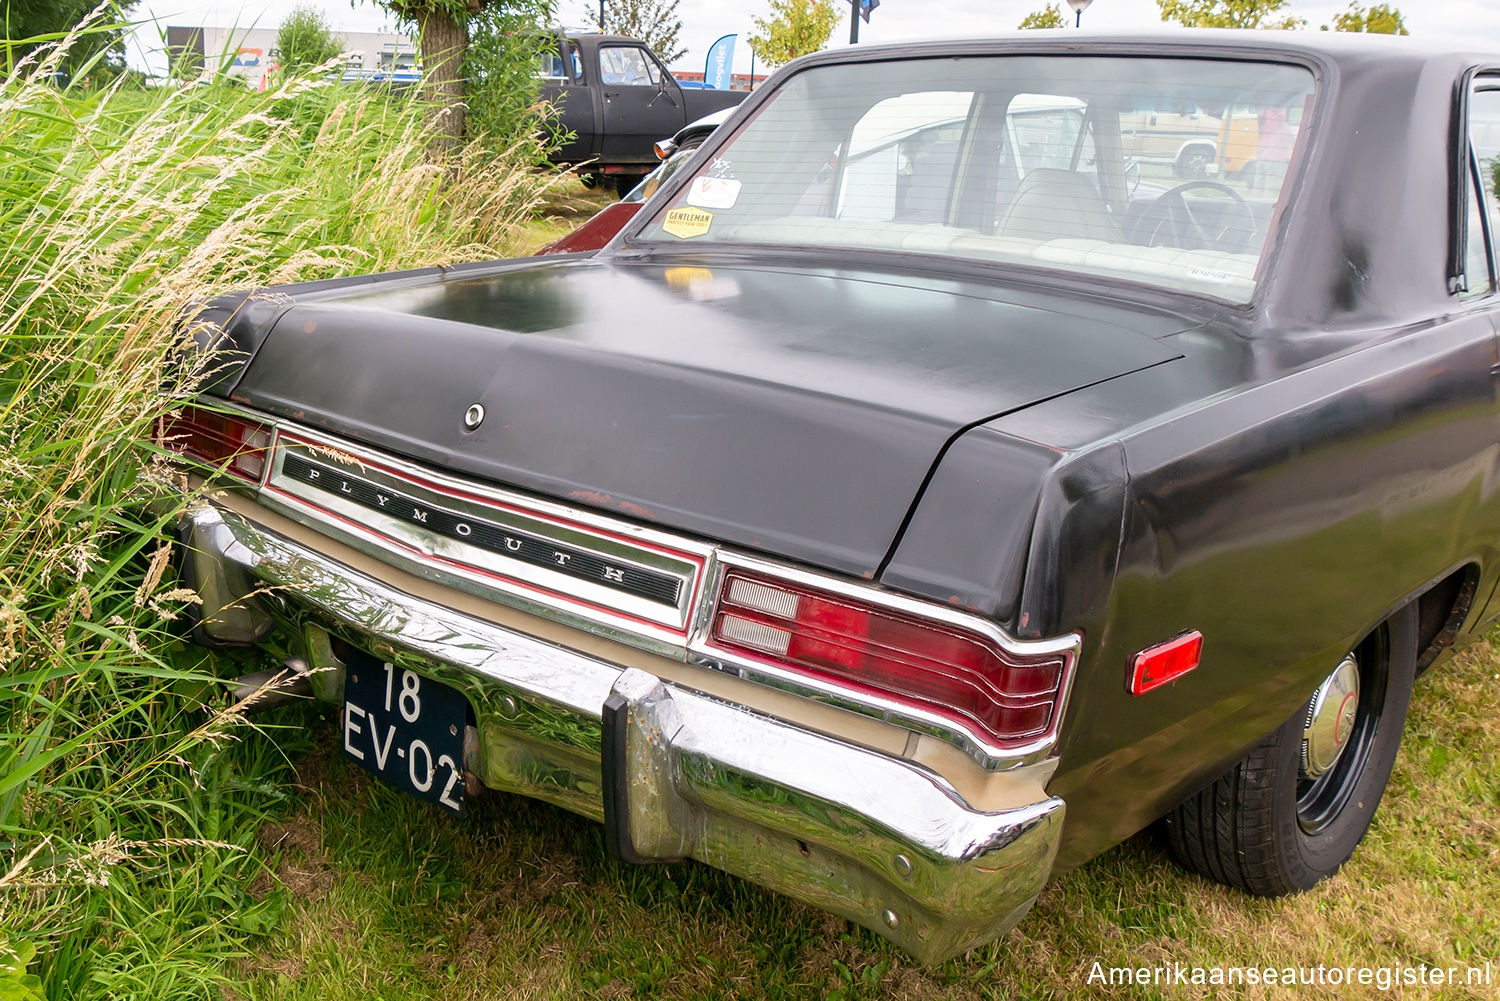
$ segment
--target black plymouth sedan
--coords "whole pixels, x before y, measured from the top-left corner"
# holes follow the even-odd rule
[[[1157,821],[1184,866],[1255,895],[1291,894],[1335,874],[1366,833],[1397,754],[1414,682],[1500,614],[1500,405],[1496,278],[1500,62],[1397,40],[1303,34],[1186,32],[1115,39],[1044,35],[820,53],[791,65],[745,103],[603,251],[301,284],[222,297],[194,325],[215,366],[163,434],[209,481],[180,524],[184,575],[202,594],[201,643],[262,646],[341,710],[341,746],[359,766],[455,815],[481,787],[539,798],[603,823],[610,852],[638,863],[693,858],[850,918],[932,962],[998,936],[1023,916],[1047,880]],[[1219,150],[1186,181],[1144,132],[1188,120]]]

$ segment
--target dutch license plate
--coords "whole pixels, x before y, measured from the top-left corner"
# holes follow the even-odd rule
[[[343,720],[343,741],[346,754],[361,766],[393,786],[461,815],[464,809],[463,742],[468,713],[467,699],[457,690],[352,648],[347,654]]]

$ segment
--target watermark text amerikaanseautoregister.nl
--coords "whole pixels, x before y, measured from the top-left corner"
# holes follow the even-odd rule
[[[1204,985],[1227,986],[1371,986],[1383,991],[1415,986],[1485,987],[1495,984],[1497,971],[1490,960],[1475,966],[1446,966],[1410,965],[1399,963],[1376,966],[1330,965],[1277,967],[1267,966],[1204,966],[1177,962],[1135,967],[1107,967],[1096,961],[1088,972],[1087,983],[1095,986]]]

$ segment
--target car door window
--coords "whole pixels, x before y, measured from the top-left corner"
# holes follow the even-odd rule
[[[1021,176],[1037,169],[1075,169],[1074,158],[1079,149],[1084,120],[1083,103],[1074,98],[1022,93],[1011,102],[1008,115],[1010,137]],[[1087,159],[1093,160],[1091,151]]]
[[[574,83],[581,82],[581,68],[582,64],[577,43],[571,40],[564,40],[560,48],[547,50],[540,55],[538,75],[549,83]]]
[[[920,91],[881,101],[869,109],[852,128],[835,215],[842,220],[942,222],[949,199],[954,171],[966,118],[975,95],[970,91]]]
[[[1475,183],[1477,164],[1471,164],[1468,203],[1468,219],[1466,229],[1465,263],[1466,295],[1473,296],[1488,294],[1493,288],[1491,257],[1486,238],[1485,213],[1480,209],[1486,198]],[[1493,215],[1491,215],[1491,227],[1493,227]]]
[[[578,43],[568,39],[564,44],[567,66],[571,73],[571,78],[574,83],[583,83],[583,61]]]
[[[566,81],[567,73],[563,59],[559,50],[548,50],[541,54],[539,61],[538,74],[543,80],[556,83]]]
[[[600,75],[602,84],[616,86],[653,86],[659,83],[660,75],[654,61],[650,59],[644,49],[636,46],[602,46],[599,51]]]
[[[1500,229],[1500,78],[1481,77],[1469,103],[1469,137],[1478,184],[1471,177],[1466,262],[1469,294],[1477,294],[1489,291],[1493,259],[1485,244],[1484,221],[1488,220],[1488,233],[1492,243]]]

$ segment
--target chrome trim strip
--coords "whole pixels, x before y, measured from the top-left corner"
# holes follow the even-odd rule
[[[429,475],[405,477],[386,472],[387,459],[363,459],[358,453],[349,453],[355,463],[340,463],[335,456],[319,453],[317,442],[302,442],[297,435],[284,429],[276,437],[267,488],[279,495],[291,495],[314,511],[322,510],[376,537],[385,548],[405,547],[426,557],[444,560],[453,572],[465,574],[500,591],[511,589],[492,574],[543,592],[568,606],[575,600],[624,618],[637,618],[684,635],[698,578],[707,557],[706,546],[698,554],[674,547],[683,556],[671,556],[664,546],[645,547],[619,537],[566,524],[564,519],[542,519],[519,512],[517,502],[479,493],[470,484],[443,492],[419,481],[435,479]],[[589,553],[621,566],[676,578],[679,586],[675,607],[523,561],[440,534],[307,483],[288,474],[285,467],[290,456],[307,457],[320,466],[354,465],[349,477],[413,500],[429,509],[512,530],[519,535],[554,541],[560,548]]]
[[[1017,640],[984,616],[858,582],[800,569],[585,510],[456,477],[325,433],[232,404],[217,406],[275,428],[264,484],[256,498],[263,506],[417,576],[660,655],[687,662],[896,725],[958,747],[988,771],[1001,771],[1037,763],[1054,751],[1059,729],[1066,716],[1083,637],[1078,632],[1043,640]],[[980,634],[1015,656],[1063,655],[1065,663],[1050,731],[1022,746],[998,746],[958,721],[907,704],[850,689],[779,666],[715,648],[708,639],[724,569],[733,566]],[[551,582],[565,593],[521,587],[491,575],[496,565],[462,566],[471,556],[455,559],[457,543],[392,518],[375,530],[361,521],[380,516],[364,506],[345,512],[327,510],[307,500],[280,476],[285,448],[292,444],[350,460],[366,471],[387,469],[406,490],[412,480],[432,485],[444,504],[493,519],[495,504],[521,519],[540,520],[550,532],[574,530],[592,547],[613,544],[647,567],[693,567],[691,580],[683,587],[679,616],[672,625],[607,607],[623,596],[600,588],[594,605],[567,596],[587,583],[566,576]]]
[[[408,572],[456,589],[679,660],[685,658],[684,641],[691,615],[700,602],[714,547],[578,509],[457,478],[284,421],[278,423],[266,485],[257,498],[263,506]],[[492,521],[514,516],[521,531],[553,534],[569,544],[612,554],[629,554],[630,562],[678,574],[683,580],[677,613],[656,604],[503,558],[354,505],[330,504],[328,494],[282,476],[282,468],[288,447],[306,449],[324,462],[335,456],[353,461],[363,479],[392,480],[406,493],[431,483],[430,495],[442,497],[441,505]]]
[[[408,477],[433,484],[455,492],[482,498],[501,506],[520,509],[532,516],[559,523],[566,527],[589,529],[604,536],[617,536],[645,547],[667,550],[671,553],[705,557],[715,548],[710,544],[598,513],[591,510],[544,499],[443,472],[388,453],[353,443],[288,420],[266,420],[266,414],[258,417],[263,423],[273,423],[280,434],[310,442],[334,454],[353,457],[356,461],[388,467]],[[255,411],[243,411],[249,416],[257,415]]]
[[[598,820],[603,814],[601,779],[602,708],[616,694],[627,703],[626,772],[603,779],[625,783],[629,812],[625,820],[636,848],[668,856],[684,854],[865,925],[928,963],[939,961],[1001,934],[1025,914],[1053,868],[1066,806],[1046,793],[1035,776],[1017,777],[1017,806],[990,812],[969,807],[946,780],[921,766],[775,720],[740,707],[415,597],[267,529],[244,516],[200,500],[190,509],[187,545],[284,600],[269,612],[292,638],[324,629],[381,657],[460,689],[475,712],[475,740],[465,762],[487,786],[539,798]]]

